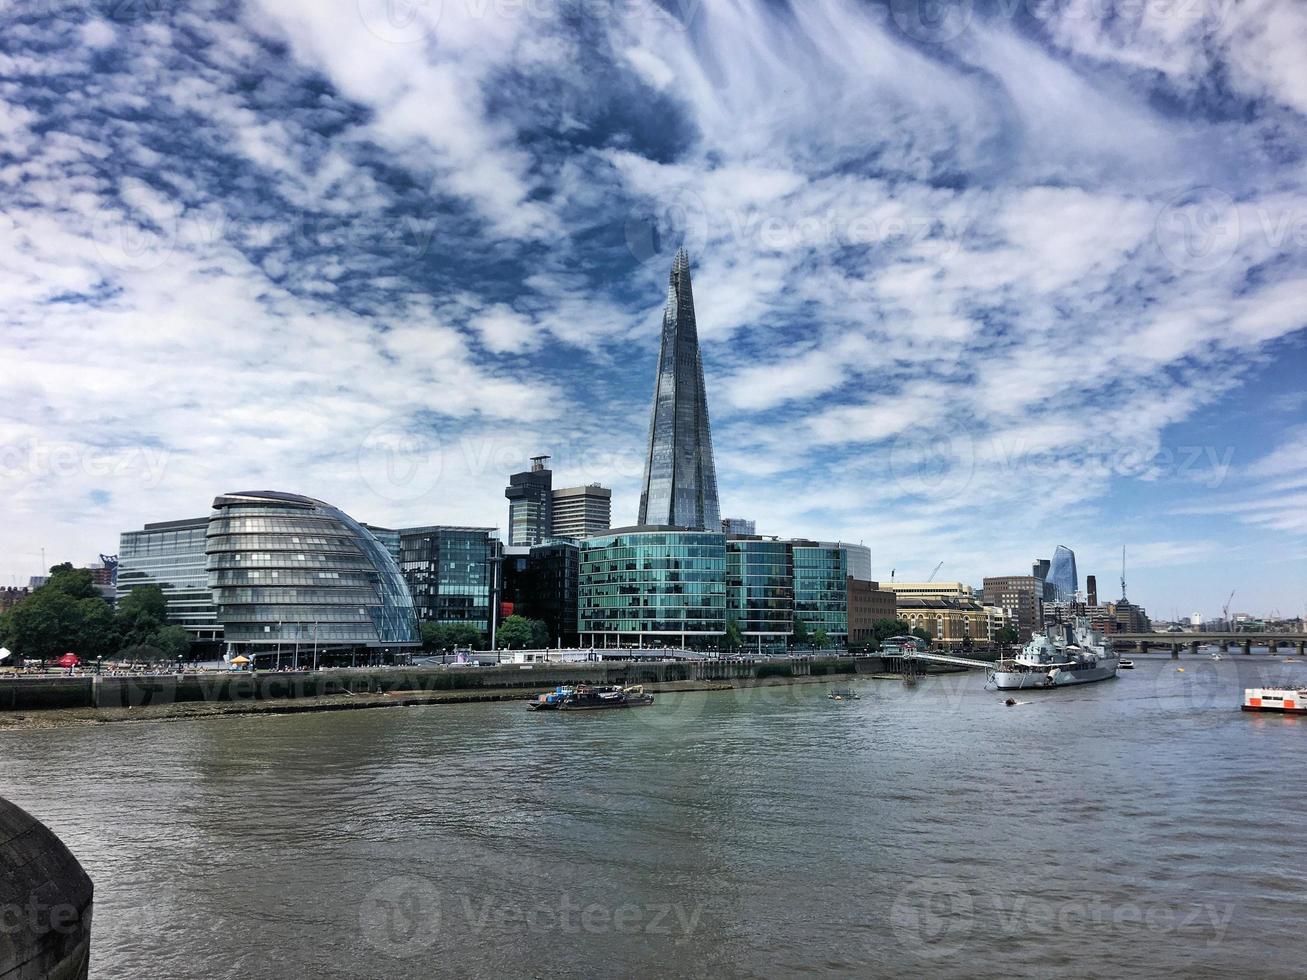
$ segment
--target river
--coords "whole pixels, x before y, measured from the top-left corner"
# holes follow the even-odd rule
[[[0,735],[0,794],[25,807],[63,837],[97,883],[92,975],[99,978],[474,977],[673,974],[696,977],[904,975],[969,976],[1301,974],[1307,897],[1301,852],[1305,718],[1247,715],[1237,710],[1243,687],[1288,677],[1307,682],[1307,666],[1270,658],[1135,657],[1138,668],[1099,685],[1017,695],[1027,703],[1007,708],[977,673],[933,677],[911,690],[898,681],[854,681],[861,700],[832,703],[823,684],[662,696],[649,709],[591,714],[529,713],[511,702],[15,732]]]

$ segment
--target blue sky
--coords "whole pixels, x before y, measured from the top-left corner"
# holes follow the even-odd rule
[[[1126,544],[1131,596],[1159,615],[1217,612],[1233,588],[1238,609],[1303,613],[1307,581],[1307,6],[1288,0],[1110,3],[692,0],[425,0],[249,0],[243,3],[61,1],[9,5],[0,37],[0,364],[1,581],[24,580],[47,558],[88,561],[144,521],[199,515],[220,491],[268,487],[315,494],[372,523],[505,523],[505,477],[538,451],[552,453],[558,483],[599,480],[614,489],[614,521],[634,520],[662,303],[672,252],[690,247],[724,514],[753,517],[765,533],[842,537],[871,544],[877,575],[968,580],[1020,572],[1065,543],[1111,595]]]

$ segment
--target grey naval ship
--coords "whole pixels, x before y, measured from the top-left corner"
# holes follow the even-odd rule
[[[1058,687],[1107,680],[1116,676],[1119,662],[1109,640],[1101,633],[1093,629],[1086,617],[1076,617],[1072,622],[1050,624],[1032,638],[1015,657],[999,661],[989,669],[989,680],[999,690],[1009,690]]]

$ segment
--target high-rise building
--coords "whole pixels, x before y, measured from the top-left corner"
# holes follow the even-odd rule
[[[794,542],[794,568],[795,618],[804,622],[810,635],[823,630],[831,639],[844,640],[848,634],[848,554],[845,547],[836,544],[812,542]]]
[[[1096,576],[1090,574],[1086,579],[1087,601],[1088,606],[1093,607],[1098,606],[1098,600]]]
[[[509,501],[509,546],[531,546],[539,543],[551,534],[552,518],[552,471],[545,466],[548,456],[544,455],[531,458],[531,469],[511,475],[509,484],[505,491],[505,496]]]
[[[503,562],[502,612],[542,620],[549,629],[551,645],[575,646],[578,641],[578,545],[573,541],[555,540],[527,549],[506,547]]]
[[[408,654],[421,643],[412,599],[399,568],[385,546],[367,529],[340,510],[324,502],[296,494],[271,491],[228,493],[214,499],[214,514],[208,519],[206,543],[208,583],[228,647],[253,657],[300,653],[302,660],[309,648],[328,656],[367,654],[397,657]],[[121,588],[124,568],[120,566],[119,583]]]
[[[698,342],[688,254],[682,247],[674,257],[663,319],[660,352],[650,424],[645,471],[639,509],[639,524],[678,527],[720,533],[720,518],[715,469],[701,355]]]
[[[846,553],[848,565],[848,574],[859,581],[866,582],[872,581],[871,566],[871,551],[869,546],[858,544],[851,544],[844,542],[820,542],[823,546],[833,548],[842,548]]]
[[[611,525],[611,490],[596,483],[583,486],[553,489],[552,494],[552,520],[549,536],[556,538],[581,539],[599,534],[609,529]]]
[[[143,530],[121,532],[115,590],[118,603],[137,586],[157,585],[165,596],[167,623],[184,627],[194,642],[213,642],[223,639],[223,630],[209,582],[206,552],[206,536],[210,518],[204,517],[144,524]]]
[[[1056,547],[1046,579],[1051,582],[1056,592],[1054,598],[1059,601],[1068,602],[1073,600],[1079,588],[1079,583],[1074,552],[1070,548],[1060,545]]]
[[[433,525],[400,529],[401,570],[412,596],[418,620],[447,624],[467,623],[488,634],[490,626],[492,579],[492,561],[496,556],[499,541],[491,536],[494,528]]]
[[[726,545],[726,561],[727,619],[735,621],[748,645],[785,643],[793,630],[794,608],[794,565],[793,548],[789,541],[753,537],[727,538]]]
[[[728,535],[756,535],[756,522],[750,519],[723,517],[721,521],[722,532]]]
[[[1026,576],[1007,576],[985,577],[983,581],[983,602],[985,606],[996,606],[1005,609],[1018,630],[1021,642],[1028,641],[1036,629],[1043,628],[1043,593],[1044,581],[1036,576]]]

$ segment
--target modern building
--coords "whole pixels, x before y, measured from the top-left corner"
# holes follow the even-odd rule
[[[419,621],[450,624],[467,622],[488,635],[490,629],[493,569],[499,543],[493,536],[495,529],[483,527],[430,525],[399,529],[401,556],[399,566],[412,597]]]
[[[735,621],[748,646],[786,644],[793,630],[795,604],[794,587],[794,557],[791,542],[754,537],[728,537],[726,541],[726,567],[727,619]]]
[[[550,536],[552,524],[552,471],[544,465],[550,456],[543,455],[531,458],[531,470],[511,474],[509,484],[505,491],[505,496],[509,501],[508,546],[533,546]]]
[[[795,619],[803,621],[810,635],[823,630],[831,640],[842,641],[848,637],[848,555],[845,547],[838,544],[796,541],[793,545],[794,571]]]
[[[578,602],[579,548],[576,542],[568,540],[554,540],[526,549],[509,547],[504,549],[501,610],[504,615],[516,614],[543,621],[549,629],[551,645],[575,646],[578,642]]]
[[[982,584],[984,605],[1003,608],[1018,630],[1021,642],[1029,641],[1035,630],[1043,627],[1043,595],[1044,581],[1034,575],[1026,576],[1005,576],[985,577]]]
[[[581,542],[579,552],[579,630],[582,644],[600,647],[625,645],[717,646],[726,629],[726,538],[719,532],[666,527],[637,526],[618,529]]]
[[[209,583],[206,546],[210,516],[145,524],[142,530],[121,532],[115,592],[118,603],[137,586],[154,585],[160,587],[165,597],[167,623],[185,628],[193,643],[215,644],[223,639],[223,628]]]
[[[1096,576],[1090,574],[1086,579],[1087,603],[1089,606],[1094,607],[1098,605],[1098,598]]]
[[[1046,579],[1056,590],[1054,598],[1061,601],[1072,601],[1079,589],[1079,582],[1074,552],[1068,547],[1060,545],[1056,547]]]
[[[611,490],[596,483],[577,487],[559,488],[552,490],[550,533],[545,537],[562,538],[577,540],[601,534],[611,528]]]
[[[723,533],[729,535],[739,535],[756,536],[756,522],[750,519],[723,517],[721,521],[721,528]]]
[[[874,625],[877,620],[896,618],[896,593],[887,589],[882,589],[877,582],[859,580],[850,573],[847,579],[848,637],[850,643],[865,643],[874,639]]]
[[[315,498],[274,491],[228,493],[214,499],[214,512],[207,522],[206,546],[208,581],[228,649],[257,659],[288,655],[307,663],[311,649],[314,660],[362,655],[372,659],[403,659],[421,644],[411,595],[390,552],[368,529],[340,510]]]
[[[673,527],[719,532],[720,518],[714,460],[701,355],[698,342],[688,253],[681,247],[674,258],[663,317],[660,354],[654,392],[643,485],[639,508],[639,525]]]
[[[859,581],[872,582],[871,561],[871,551],[869,546],[836,541],[838,542],[818,542],[825,547],[843,549],[846,553],[848,565],[848,573]]]
[[[394,560],[398,563],[400,559],[400,532],[395,529],[380,527],[365,523],[363,526],[373,534],[383,545],[391,555]]]

